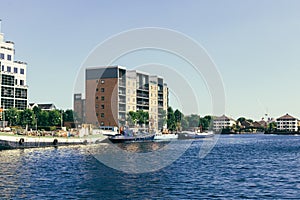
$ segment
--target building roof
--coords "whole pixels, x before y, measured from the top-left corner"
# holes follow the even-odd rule
[[[254,124],[246,120],[244,121],[242,121],[241,124],[243,126],[246,128],[254,126],[252,125]]]
[[[292,116],[287,113],[287,114],[276,119],[279,120],[296,120],[298,119]]]
[[[52,103],[47,103],[43,104],[38,104],[38,107],[42,110],[47,110],[56,109],[56,106]]]
[[[230,120],[235,121],[235,120],[231,118],[224,115],[223,115],[219,117],[215,117],[214,121],[215,120]]]

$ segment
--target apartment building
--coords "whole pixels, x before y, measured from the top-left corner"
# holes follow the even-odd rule
[[[26,73],[27,63],[20,61],[15,61],[15,53],[14,42],[4,40],[4,34],[0,32],[0,79],[1,77],[0,84],[1,91],[0,96],[0,107],[3,109],[8,109],[14,107],[20,110],[26,109],[28,102],[28,87],[26,83]]]
[[[168,102],[168,90],[167,85],[161,77],[137,70],[128,70],[124,67],[120,66],[110,66],[108,67],[99,67],[86,69],[86,104],[85,111],[86,123],[89,123],[102,126],[122,126],[127,125],[127,116],[128,112],[142,110],[149,113],[149,122],[146,126],[155,131],[162,128],[165,115],[163,114],[167,112]]]
[[[74,118],[75,122],[80,123],[84,123],[85,121],[85,99],[82,98],[82,94],[78,93],[76,94],[74,94],[73,101]]]
[[[236,121],[233,119],[224,115],[223,115],[219,117],[215,117],[213,120],[213,130],[218,131],[220,130],[229,128],[235,125],[236,125]]]
[[[288,114],[285,115],[280,117],[276,119],[277,126],[277,130],[284,131],[293,132],[297,132],[298,130],[298,119]]]

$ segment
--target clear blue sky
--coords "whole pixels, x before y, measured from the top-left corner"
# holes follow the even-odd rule
[[[28,62],[28,84],[30,88],[30,102],[54,102],[60,109],[72,108],[72,99],[73,85],[79,68],[91,50],[110,36],[129,29],[145,27],[162,27],[176,30],[185,34],[194,39],[204,47],[216,64],[222,76],[226,94],[226,114],[235,118],[242,116],[258,119],[267,111],[273,118],[288,113],[300,118],[300,81],[299,77],[300,61],[300,1],[296,0],[231,0],[221,1],[217,0],[201,1],[86,1],[70,1],[47,0],[43,1],[19,0],[14,1],[0,0],[0,17],[2,21],[2,31],[5,35],[6,40],[11,40],[15,42],[16,52],[16,59]],[[210,114],[204,103],[200,115]]]

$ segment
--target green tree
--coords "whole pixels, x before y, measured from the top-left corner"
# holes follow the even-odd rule
[[[165,110],[161,109],[159,109],[158,112],[160,116],[158,120],[158,123],[159,127],[157,128],[162,129],[167,122],[167,114]]]
[[[29,109],[26,109],[20,112],[20,125],[25,126],[26,126],[26,131],[28,127],[29,126],[33,126],[35,122],[35,116],[33,111]]]
[[[185,118],[187,117],[183,117],[181,120],[181,126],[183,130],[187,130],[189,128],[189,124],[187,119]]]
[[[177,108],[174,113],[176,123],[177,122],[181,122],[181,121],[184,116]]]
[[[49,112],[47,111],[43,111],[45,110],[41,111],[37,117],[38,117],[38,125],[43,126],[49,126]]]
[[[241,123],[247,120],[246,119],[245,117],[244,117],[240,117],[236,120]]]
[[[10,126],[14,126],[19,125],[20,116],[20,112],[15,108],[11,108],[9,109],[4,112],[6,122],[7,121],[8,121],[8,125]]]
[[[176,124],[176,130],[178,131],[182,129],[182,127],[181,122],[184,117],[184,116],[177,108],[174,113],[175,120]]]
[[[193,115],[187,116],[188,123],[189,121],[189,125],[190,129],[192,127],[199,127],[200,123],[200,116],[195,114],[191,114]]]
[[[202,130],[208,130],[211,125],[212,121],[212,117],[208,115],[209,116],[206,116],[202,118],[200,118],[200,121],[199,126],[203,127],[202,128]]]
[[[176,121],[173,109],[171,108],[173,107],[168,107],[167,120],[167,125],[168,129],[172,131],[175,130],[176,130]]]
[[[130,126],[135,126],[137,121],[137,113],[133,111],[129,111],[129,113],[127,113],[127,122],[128,122]]]
[[[54,126],[61,125],[61,112],[58,110],[50,110],[52,111],[47,111],[49,112],[49,116],[48,121],[49,119],[49,124],[50,126]]]
[[[267,130],[270,132],[275,131],[277,127],[277,123],[276,122],[272,122],[267,125]]]
[[[62,111],[63,113],[63,121],[66,122],[74,122],[74,114],[73,110],[69,109],[65,110],[67,111]]]

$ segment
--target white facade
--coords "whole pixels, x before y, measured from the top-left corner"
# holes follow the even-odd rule
[[[26,72],[27,64],[24,62],[14,60],[15,54],[14,43],[10,41],[5,41],[3,33],[0,33],[0,84],[1,88],[0,99],[0,107],[6,109],[13,107],[18,108],[16,109],[22,110],[27,108],[28,100],[28,87],[26,81]]]
[[[298,131],[298,119],[289,115],[290,114],[287,114],[277,119],[276,120],[277,126],[277,130],[284,131],[294,132]]]
[[[223,116],[217,117],[213,120],[213,130],[219,131],[220,130],[232,127],[232,126],[236,125],[236,121],[231,118],[224,115]]]

